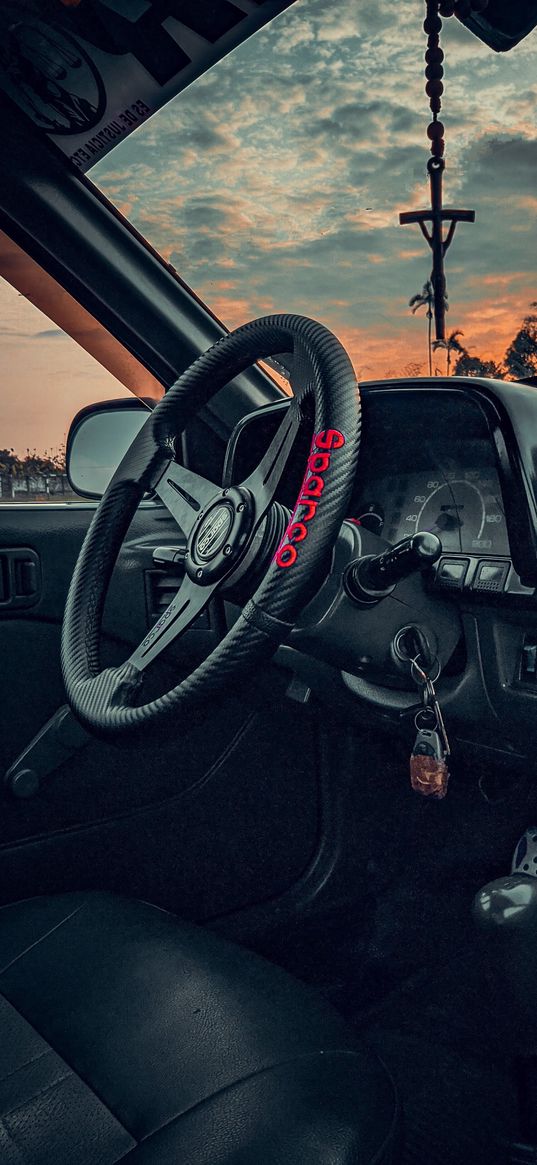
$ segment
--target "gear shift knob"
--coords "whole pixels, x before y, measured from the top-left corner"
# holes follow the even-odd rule
[[[536,983],[537,947],[537,827],[530,827],[520,839],[513,858],[511,874],[490,883],[480,890],[474,899],[473,916],[481,935],[482,970],[485,982],[493,987],[495,1024],[507,1052],[513,1054],[518,1089],[521,1142],[511,1147],[510,1162],[537,1162],[537,988]]]
[[[510,932],[514,934],[531,931],[534,935],[535,943],[534,958],[537,958],[537,878],[517,873],[493,881],[480,890],[474,899],[473,914],[476,922],[481,930],[496,933],[501,930],[505,933]]]
[[[535,1055],[537,1051],[537,879],[525,874],[515,873],[489,883],[477,893],[473,907],[473,916],[481,933],[486,975],[493,978],[493,989],[498,998],[500,1009],[498,1013],[506,1021],[514,1052],[519,1055]]]

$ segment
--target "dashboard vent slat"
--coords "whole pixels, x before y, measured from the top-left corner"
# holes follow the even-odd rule
[[[165,570],[153,569],[145,572],[146,607],[147,611],[148,625],[152,626],[167,608],[177,592],[184,576],[183,570]],[[192,625],[197,629],[207,629],[211,627],[208,611],[204,609]]]

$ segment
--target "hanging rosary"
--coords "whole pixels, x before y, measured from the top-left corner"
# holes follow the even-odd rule
[[[401,225],[417,223],[432,252],[432,265],[431,282],[433,293],[433,310],[437,340],[445,340],[445,316],[447,299],[444,260],[447,251],[453,239],[457,222],[475,222],[475,211],[443,208],[443,176],[445,168],[444,153],[444,125],[438,118],[441,108],[441,99],[444,89],[442,80],[444,73],[443,66],[444,54],[440,46],[441,16],[448,17],[453,15],[455,11],[462,16],[484,10],[489,0],[465,0],[461,3],[455,3],[450,0],[426,0],[426,16],[423,27],[427,37],[427,50],[425,56],[426,93],[429,98],[432,119],[427,129],[431,155],[427,164],[430,183],[431,206],[427,209],[401,213],[398,218]],[[444,235],[443,223],[449,223],[448,233]]]

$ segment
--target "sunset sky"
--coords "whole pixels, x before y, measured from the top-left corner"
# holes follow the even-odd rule
[[[274,310],[301,312],[321,320],[341,336],[361,378],[404,374],[405,366],[417,363],[427,373],[426,328],[423,313],[412,318],[407,302],[430,275],[430,256],[418,228],[398,226],[398,212],[428,203],[426,131],[429,111],[423,81],[423,0],[387,4],[378,0],[301,0],[180,95],[95,166],[88,175],[182,275],[229,327]],[[463,329],[463,341],[477,356],[501,358],[531,300],[537,299],[536,258],[537,196],[537,34],[505,56],[495,55],[454,20],[444,21],[443,45],[447,55],[443,117],[446,128],[446,203],[476,210],[476,225],[460,225],[447,261],[449,300],[448,329]],[[32,377],[50,367],[51,352],[64,342],[40,317],[33,329],[45,334],[32,347]],[[90,358],[84,355],[84,368],[71,373],[72,412],[92,398]],[[46,444],[59,444],[70,417],[52,403],[42,433]],[[2,367],[8,342],[12,367],[22,370],[28,344],[2,333]],[[11,443],[22,447],[21,430],[13,414]],[[106,395],[107,380],[95,371],[95,393]]]
[[[425,321],[411,316],[407,302],[429,276],[430,256],[418,227],[399,227],[398,212],[428,203],[426,136],[429,109],[423,86],[423,0],[387,4],[378,0],[301,0],[215,67],[96,166],[91,177],[209,303],[226,324],[233,326],[271,310],[291,310],[314,316],[332,327],[348,347],[359,373],[366,378],[396,372],[409,362],[426,362]],[[446,204],[476,209],[476,225],[460,225],[447,264],[450,305],[448,328],[463,328],[465,342],[479,355],[500,358],[529,302],[537,297],[535,272],[537,208],[537,34],[507,55],[497,56],[454,19],[444,21],[446,160]]]

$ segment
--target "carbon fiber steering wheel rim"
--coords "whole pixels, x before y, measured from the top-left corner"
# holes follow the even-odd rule
[[[62,631],[62,669],[68,701],[74,713],[89,731],[113,739],[131,736],[138,730],[175,728],[182,717],[244,675],[246,669],[271,656],[290,631],[302,607],[312,577],[334,545],[347,510],[359,453],[361,426],[360,394],[350,359],[337,338],[321,324],[302,316],[274,315],[256,320],[222,338],[185,371],[155,408],[117,470],[98,507],[82,547],[69,590]],[[229,381],[257,360],[292,351],[294,401],[258,470],[233,491],[225,491],[172,463],[170,440]],[[181,609],[182,590],[134,654],[120,667],[100,671],[99,640],[104,604],[112,572],[127,528],[146,490],[154,488],[177,519],[190,526],[185,598]],[[144,667],[191,623],[208,599],[245,556],[270,504],[308,402],[313,402],[314,436],[300,492],[282,539],[257,590],[230,631],[200,666],[169,692],[148,703],[140,702]]]

